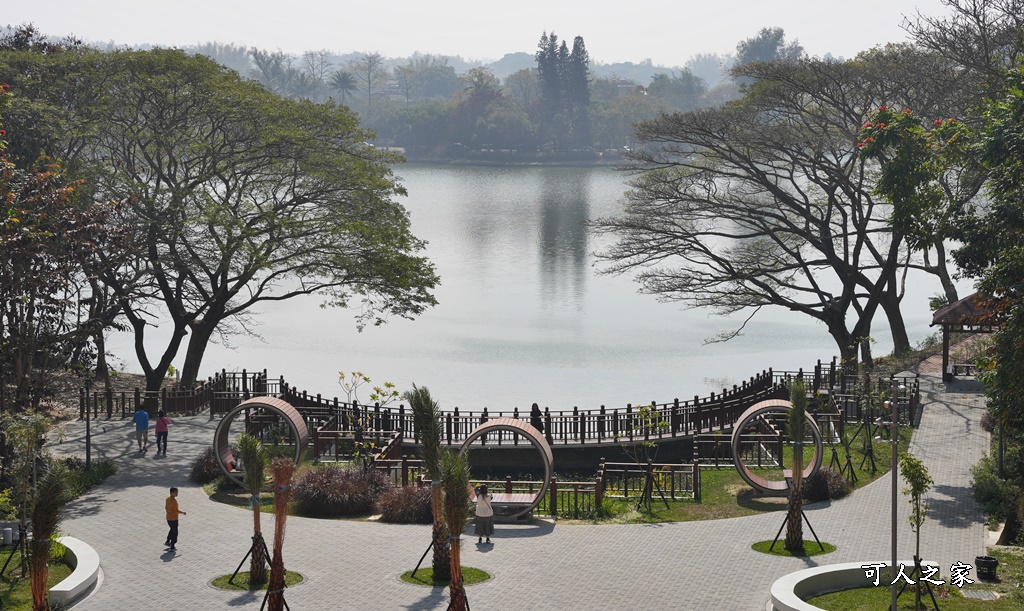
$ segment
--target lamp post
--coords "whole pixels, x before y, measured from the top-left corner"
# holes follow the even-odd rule
[[[892,448],[891,459],[892,487],[892,495],[891,517],[892,521],[891,536],[892,569],[893,581],[891,585],[891,611],[897,611],[897,588],[896,584],[897,546],[897,529],[898,519],[897,515],[898,497],[899,424],[899,397],[907,390],[905,385],[901,384],[897,387],[895,379],[892,384],[892,400],[888,402],[891,421],[891,444]]]
[[[897,573],[897,526],[898,522],[897,511],[898,489],[898,422],[897,403],[895,399],[895,393],[896,387],[893,383],[893,401],[884,402],[888,405],[891,421],[891,444],[892,448],[891,461],[892,490],[891,495],[891,543],[892,565],[891,574],[894,578],[891,585],[891,611],[897,611],[897,581],[895,577]]]
[[[91,371],[88,370],[86,380],[86,412],[85,416],[86,420],[86,449],[85,470],[90,472],[91,468],[91,406]]]

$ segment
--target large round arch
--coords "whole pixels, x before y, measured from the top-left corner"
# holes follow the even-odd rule
[[[464,454],[468,451],[471,443],[486,433],[494,431],[507,431],[521,435],[526,438],[540,454],[544,469],[544,478],[540,490],[534,499],[531,505],[509,516],[515,518],[528,514],[539,505],[547,492],[550,480],[553,475],[553,453],[543,434],[527,422],[513,418],[504,417],[487,421],[477,426],[461,445],[460,452]]]
[[[286,422],[294,435],[295,443],[295,451],[294,460],[297,466],[301,461],[309,439],[309,433],[308,428],[297,409],[285,401],[273,397],[263,396],[249,399],[243,402],[223,416],[215,431],[214,450],[220,468],[229,479],[240,487],[244,487],[240,471],[232,468],[236,461],[232,451],[229,438],[230,426],[239,414],[247,410],[253,410],[262,409],[276,414]]]
[[[765,414],[772,413],[789,413],[792,409],[792,405],[789,401],[776,399],[772,399],[759,402],[744,411],[734,427],[731,440],[731,446],[734,463],[739,473],[746,483],[760,493],[769,496],[784,496],[788,495],[790,485],[788,479],[780,481],[765,479],[751,472],[741,459],[741,452],[742,432],[746,426]],[[815,448],[813,460],[801,472],[804,480],[816,474],[821,465],[823,456],[822,438],[817,424],[809,413],[804,413],[810,430]]]

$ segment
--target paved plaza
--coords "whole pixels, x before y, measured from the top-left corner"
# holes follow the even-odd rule
[[[843,500],[807,506],[807,517],[821,538],[838,546],[834,553],[803,560],[767,556],[750,550],[753,543],[774,537],[784,517],[781,512],[725,520],[647,525],[586,525],[539,521],[529,526],[498,525],[493,546],[477,546],[473,537],[464,538],[463,564],[487,570],[494,579],[466,588],[473,609],[521,611],[528,609],[662,609],[765,610],[771,583],[786,573],[820,564],[882,560],[890,558],[890,477],[885,476]],[[75,608],[84,611],[259,609],[263,594],[225,592],[208,586],[212,578],[233,571],[249,547],[252,523],[249,511],[214,502],[186,478],[190,461],[213,441],[214,421],[198,416],[174,418],[166,457],[155,455],[155,441],[145,456],[137,452],[133,428],[118,420],[93,422],[94,458],[109,458],[119,466],[117,475],[70,505],[61,532],[84,540],[99,552],[103,574],[102,584]],[[304,574],[306,581],[287,590],[286,599],[293,610],[328,609],[444,609],[448,602],[448,589],[419,587],[399,582],[400,573],[412,569],[430,541],[429,526],[288,517],[283,554],[287,568]],[[911,450],[924,461],[936,483],[929,497],[931,512],[921,534],[924,557],[942,566],[944,578],[955,561],[971,562],[985,551],[986,531],[981,510],[970,496],[970,468],[986,450],[990,436],[979,427],[985,399],[974,382],[943,384],[936,372],[922,372],[924,413]],[[177,552],[165,551],[164,499],[170,486],[180,487],[181,531]],[[905,496],[899,500],[900,559],[911,559],[915,542],[907,521],[910,506]],[[84,424],[76,421],[67,426],[68,438],[53,451],[84,455]],[[264,514],[263,527],[270,544],[273,516]]]

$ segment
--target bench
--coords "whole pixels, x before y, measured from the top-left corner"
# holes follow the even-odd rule
[[[965,376],[974,376],[977,372],[977,366],[973,363],[955,363],[950,365],[951,372],[954,377]]]
[[[49,600],[51,604],[65,606],[86,592],[96,584],[99,578],[100,567],[98,554],[90,545],[76,538],[68,536],[62,536],[57,539],[66,549],[64,560],[72,569],[72,573],[49,590]]]
[[[785,575],[774,582],[771,587],[771,602],[773,611],[823,611],[817,607],[805,601],[823,594],[861,587],[872,587],[872,581],[867,578],[863,565],[873,564],[868,562],[855,562],[824,565],[798,571]],[[914,568],[914,561],[903,562],[908,574]],[[888,587],[891,583],[882,579],[877,587]],[[938,566],[933,562],[922,562],[924,566]],[[890,562],[884,562],[885,566],[882,570],[887,570]]]

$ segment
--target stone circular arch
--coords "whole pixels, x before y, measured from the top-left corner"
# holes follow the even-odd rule
[[[527,422],[513,418],[504,417],[490,420],[477,426],[461,445],[460,453],[466,453],[474,440],[489,432],[503,430],[522,435],[531,443],[541,456],[544,468],[544,478],[540,490],[535,497],[531,505],[509,516],[515,518],[525,515],[537,507],[543,499],[548,489],[550,480],[553,475],[553,453],[543,434]]]
[[[295,453],[294,460],[297,466],[300,463],[305,452],[309,437],[308,428],[297,409],[281,399],[266,396],[250,398],[243,402],[223,416],[215,431],[214,450],[219,466],[229,480],[244,488],[241,472],[231,467],[236,461],[231,449],[229,437],[230,427],[236,417],[247,409],[255,410],[260,409],[271,412],[279,416],[288,424],[294,435],[295,443]]]
[[[740,458],[742,432],[745,427],[756,419],[768,413],[776,412],[788,412],[792,410],[792,404],[787,400],[771,399],[759,402],[743,412],[733,429],[731,444],[734,463],[739,473],[746,483],[760,493],[769,496],[787,496],[790,487],[788,479],[780,481],[765,479],[751,472]],[[820,468],[823,456],[823,447],[820,431],[811,414],[804,412],[815,448],[813,460],[802,470],[802,478],[806,479],[814,475]]]

